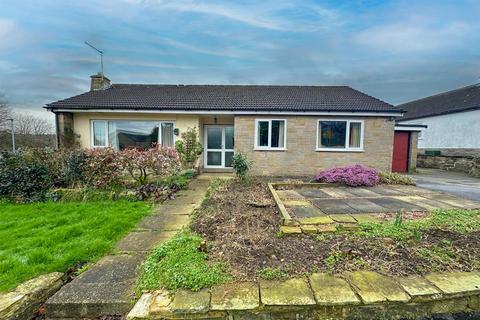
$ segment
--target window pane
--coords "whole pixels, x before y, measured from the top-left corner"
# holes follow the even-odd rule
[[[234,154],[234,152],[225,152],[225,167],[232,167],[232,158]]]
[[[346,121],[320,121],[320,147],[329,148],[345,148],[346,136]]]
[[[222,149],[222,128],[216,127],[209,127],[211,128],[207,128],[207,148],[210,149]]]
[[[93,121],[93,124],[94,146],[106,146],[106,138],[105,125],[105,121]]]
[[[285,146],[284,140],[285,134],[284,136],[285,130],[285,121],[281,121],[273,120],[272,123],[272,136],[271,147],[275,147],[282,148]]]
[[[349,147],[352,148],[360,148],[361,125],[361,123],[355,122],[351,122],[350,124],[350,128]]]
[[[225,149],[234,149],[234,128],[232,127],[225,127]]]
[[[267,121],[259,121],[258,124],[258,146],[268,146],[268,138],[269,122]]]
[[[173,123],[167,123],[163,122],[162,124],[161,122],[161,145],[165,147],[173,147],[174,145],[174,127]]]
[[[218,151],[219,152],[207,152],[207,165],[212,166],[221,166],[222,162],[221,160],[222,156],[222,152]]]
[[[158,139],[159,129],[158,122],[154,121],[109,121],[108,125],[110,146],[120,150],[128,147],[143,148],[150,148],[153,144],[158,143]]]

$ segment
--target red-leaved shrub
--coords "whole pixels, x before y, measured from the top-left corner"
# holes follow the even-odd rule
[[[122,171],[121,164],[118,158],[118,152],[111,148],[99,148],[95,149],[86,150],[86,158],[83,165],[83,173],[86,183],[91,186],[97,188],[109,188],[117,186],[121,184],[120,176]]]
[[[361,165],[353,165],[351,166],[334,168],[326,170],[320,172],[316,175],[315,180],[321,182],[336,183],[340,183],[345,184],[349,186],[373,186],[379,183],[380,181],[379,173],[376,169]]]

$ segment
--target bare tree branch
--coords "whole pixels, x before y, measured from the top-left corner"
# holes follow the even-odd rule
[[[34,116],[29,114],[21,113],[15,113],[15,133],[23,135],[37,135],[35,136],[51,134],[54,132],[54,127],[52,123],[45,119]]]
[[[12,117],[12,111],[10,107],[9,108],[8,103],[5,97],[5,95],[0,93],[0,130],[1,130],[5,129],[6,125],[6,119],[8,119]]]

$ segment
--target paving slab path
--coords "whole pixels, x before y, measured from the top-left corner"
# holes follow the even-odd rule
[[[176,198],[154,208],[152,214],[141,220],[137,227],[119,242],[112,254],[104,257],[93,266],[61,289],[46,302],[46,319],[66,319],[73,320],[112,315],[124,316],[131,309],[133,302],[133,289],[139,273],[139,267],[153,248],[172,237],[188,223],[190,215],[202,202],[209,184],[214,177],[213,175],[201,175],[190,183],[187,190],[182,191],[177,194]]]

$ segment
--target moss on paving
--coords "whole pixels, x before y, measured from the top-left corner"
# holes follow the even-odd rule
[[[139,220],[150,212],[150,206],[142,202],[112,201],[100,201],[98,202],[42,203],[28,204],[16,204],[2,203],[0,209],[0,291],[7,291],[24,281],[44,273],[55,272],[65,272],[69,268],[81,263],[94,261],[109,252],[117,241],[136,225]]]

